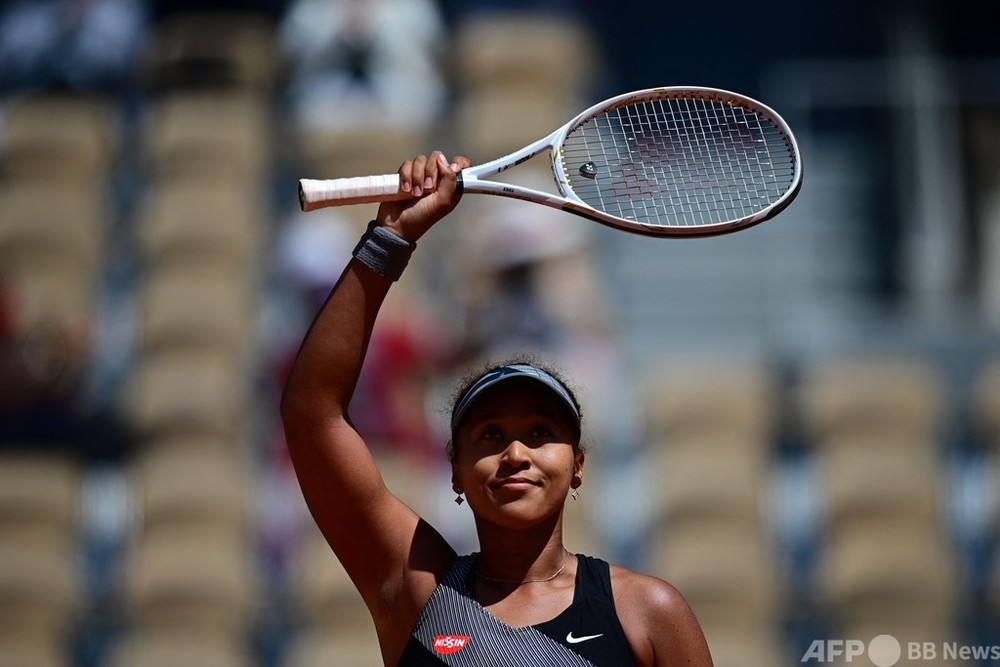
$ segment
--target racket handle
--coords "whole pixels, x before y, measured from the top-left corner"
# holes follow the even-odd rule
[[[299,179],[299,195],[300,205],[303,211],[310,211],[326,207],[411,199],[413,195],[400,189],[399,174],[357,177],[323,180]]]

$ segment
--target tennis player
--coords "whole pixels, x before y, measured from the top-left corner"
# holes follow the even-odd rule
[[[449,161],[439,152],[405,161],[399,169],[402,187],[417,197],[411,201],[383,203],[306,335],[282,395],[281,414],[291,457],[310,512],[371,611],[386,666],[484,666],[711,667],[711,657],[699,624],[682,596],[667,582],[564,549],[562,538],[563,509],[569,495],[575,497],[584,477],[580,407],[565,382],[546,369],[525,362],[498,366],[476,378],[461,391],[452,411],[450,452],[453,489],[473,512],[481,551],[460,557],[441,535],[387,489],[366,445],[347,414],[379,309],[393,281],[399,278],[419,238],[458,204],[461,194],[455,175],[471,163],[461,156]]]

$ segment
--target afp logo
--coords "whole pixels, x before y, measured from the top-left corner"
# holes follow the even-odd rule
[[[806,663],[828,663],[838,661],[850,664],[856,659],[866,655],[871,663],[878,667],[892,667],[899,662],[902,650],[899,641],[891,635],[878,635],[867,644],[863,640],[851,639],[840,639],[814,640],[799,662]]]

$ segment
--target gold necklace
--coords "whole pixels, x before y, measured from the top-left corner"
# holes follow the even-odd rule
[[[486,574],[477,568],[477,576],[487,580],[499,583],[512,584],[519,585],[529,583],[541,583],[551,581],[558,577],[565,569],[568,563],[564,562],[562,566],[554,573],[548,577],[536,579],[515,580],[511,580],[493,577]]]

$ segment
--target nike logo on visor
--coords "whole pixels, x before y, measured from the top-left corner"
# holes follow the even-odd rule
[[[604,635],[602,634],[598,634],[578,637],[574,637],[572,631],[566,635],[566,639],[567,643],[571,644],[575,644],[598,638]]]

